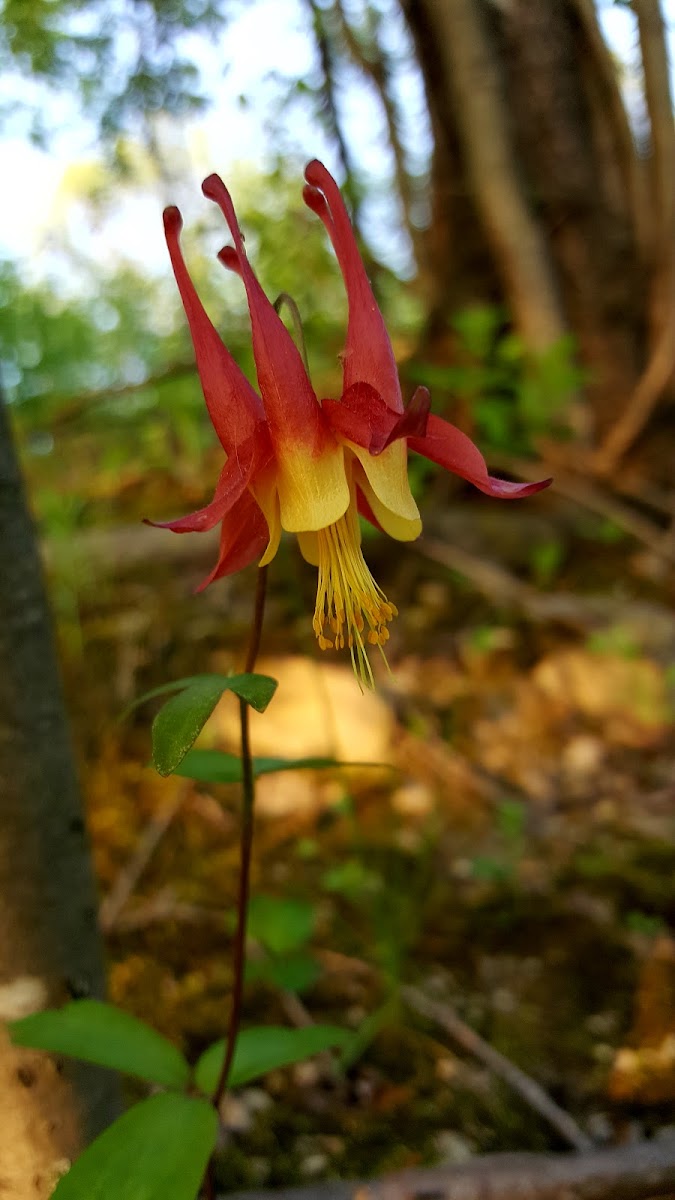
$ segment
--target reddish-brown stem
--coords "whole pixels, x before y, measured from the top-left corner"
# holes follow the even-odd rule
[[[246,931],[249,896],[251,852],[253,840],[255,781],[250,742],[249,707],[245,701],[239,700],[242,774],[242,803],[240,845],[240,868],[237,907],[237,923],[234,940],[232,997],[225,1056],[211,1102],[217,1112],[226,1087],[235,1049],[241,1014],[246,953]],[[260,647],[266,595],[267,567],[258,569],[254,617],[245,666],[246,674],[254,670]],[[207,1171],[205,1186],[207,1200],[215,1200],[215,1185],[211,1161]]]

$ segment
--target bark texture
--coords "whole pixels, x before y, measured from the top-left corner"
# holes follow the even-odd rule
[[[617,67],[602,36],[594,0],[401,0],[425,84],[433,131],[432,214],[425,264],[432,276],[430,324],[419,357],[447,362],[453,347],[447,332],[453,311],[472,300],[504,302],[525,344],[536,355],[570,332],[575,336],[586,375],[588,462],[598,470],[613,470],[674,397],[675,340],[671,334],[675,292],[675,144],[667,49],[659,0],[636,0],[648,124],[638,147],[621,91]]]
[[[103,964],[96,917],[96,900],[83,814],[65,714],[51,626],[33,526],[28,511],[6,411],[0,399],[0,734],[0,1016],[10,1018],[81,995],[102,996],[104,986]],[[50,1166],[43,1156],[53,1154],[54,1162],[69,1158],[85,1140],[105,1126],[117,1111],[116,1082],[101,1071],[80,1067],[68,1068],[69,1089],[48,1058],[4,1045],[0,1054],[3,1106],[9,1115],[28,1105],[33,1117],[25,1121],[26,1129],[40,1135],[40,1162],[33,1161],[33,1179],[13,1179],[14,1196],[41,1195],[34,1178],[48,1178]],[[19,1162],[15,1123],[0,1116],[0,1162]],[[58,1086],[51,1088],[44,1081],[50,1077]]]

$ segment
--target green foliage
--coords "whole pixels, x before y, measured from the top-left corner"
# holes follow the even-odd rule
[[[523,801],[515,798],[505,797],[497,804],[496,817],[497,830],[511,850],[520,853],[523,848],[527,817],[527,808]]]
[[[154,720],[152,729],[153,751],[153,762],[159,774],[168,776],[178,767],[191,747],[225,691],[230,691],[261,713],[265,710],[276,690],[277,682],[267,676],[252,674],[230,675],[232,676],[208,675],[188,677],[151,690],[138,700],[136,704],[170,691],[179,691],[160,710]]]
[[[0,65],[6,74],[12,71],[41,81],[53,89],[64,89],[78,96],[83,114],[97,122],[101,135],[111,141],[124,129],[158,113],[179,117],[195,112],[206,105],[197,68],[183,51],[180,38],[191,31],[215,32],[224,23],[220,6],[210,0],[148,0],[142,5],[129,2],[116,3],[111,0],[56,0],[4,0],[0,20]],[[45,144],[50,129],[42,115],[35,117],[32,133],[35,141]]]
[[[497,805],[495,815],[495,824],[498,843],[497,853],[475,855],[471,861],[472,874],[474,879],[489,883],[505,883],[513,878],[524,852],[527,820],[527,809],[525,803],[517,798],[505,797]]]
[[[322,975],[322,970],[318,962],[309,953],[299,952],[281,957],[267,956],[262,959],[249,959],[246,969],[246,982],[262,981],[284,991],[300,994],[310,989]]]
[[[248,932],[268,950],[275,955],[284,955],[297,950],[306,944],[313,932],[316,914],[314,906],[307,901],[291,898],[278,898],[260,894],[251,898],[248,920]]]
[[[354,857],[327,870],[322,877],[323,886],[329,891],[341,894],[353,902],[358,902],[382,890],[383,882],[379,874],[366,866],[360,858]]]
[[[604,629],[598,630],[588,635],[585,644],[588,650],[599,655],[618,656],[627,659],[634,659],[639,657],[641,653],[641,647],[635,631],[632,627],[617,623]]]
[[[9,1025],[12,1041],[16,1044],[67,1055],[122,1072],[161,1086],[181,1090],[188,1084],[189,1066],[174,1045],[142,1021],[111,1005],[92,999],[83,999],[72,1002],[57,1010],[48,1010],[28,1016]]]
[[[91,1144],[60,1181],[53,1195],[53,1200],[134,1200],[195,1200],[216,1139],[217,1115],[207,1100],[171,1093],[150,1097],[130,1109]]]
[[[242,776],[241,760],[238,756],[220,751],[204,749],[189,751],[175,771],[176,774],[201,782],[228,784],[241,782]],[[259,756],[253,759],[253,769],[256,777],[268,774],[300,769],[322,769],[340,766],[352,766],[356,764],[346,764],[329,757],[308,757],[296,759],[287,759],[270,756]]]
[[[564,560],[565,546],[561,538],[551,538],[546,541],[532,544],[529,555],[534,577],[539,586],[547,586],[556,578]]]
[[[262,980],[284,990],[300,993],[311,987],[321,975],[321,968],[306,948],[314,928],[316,913],[314,905],[299,899],[267,896],[263,894],[252,897],[249,908],[248,933],[260,945],[262,957],[248,960],[246,975],[247,981]]]
[[[175,302],[176,330],[158,327],[157,313],[175,301],[167,278],[163,283],[146,277],[129,265],[118,266],[113,274],[93,264],[78,261],[81,289],[77,298],[46,281],[26,286],[15,263],[0,262],[0,357],[4,365],[4,385],[10,400],[22,404],[24,419],[37,426],[55,417],[74,419],[82,413],[68,410],[67,400],[78,393],[101,392],[137,381],[139,365],[147,376],[162,370],[179,356],[185,360],[189,347],[178,324],[178,306]],[[126,416],[138,414],[139,400],[126,397],[124,404]],[[141,411],[147,411],[148,402],[141,404]]]
[[[332,1025],[311,1025],[293,1030],[285,1027],[265,1026],[243,1030],[238,1037],[228,1082],[230,1087],[239,1087],[272,1070],[292,1065],[331,1048],[345,1048],[353,1037],[351,1031]],[[216,1087],[223,1061],[226,1043],[222,1040],[207,1048],[195,1067],[195,1083],[205,1095],[210,1095]]]
[[[638,910],[634,910],[627,913],[625,919],[626,929],[631,933],[652,939],[667,933],[667,924],[660,915],[646,913]]]
[[[413,372],[415,380],[430,387],[450,392],[469,406],[478,426],[481,446],[514,453],[526,453],[532,451],[535,440],[542,435],[564,436],[566,429],[566,410],[570,397],[583,381],[583,374],[575,361],[574,339],[566,338],[537,357],[528,354],[521,338],[506,329],[506,316],[501,308],[477,305],[455,315],[453,325],[457,338],[457,360],[449,366],[418,365]]]

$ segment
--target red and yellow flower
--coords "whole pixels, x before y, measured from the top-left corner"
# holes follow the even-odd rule
[[[428,390],[419,387],[405,409],[392,347],[369,283],[340,191],[326,167],[313,160],[305,170],[304,201],[322,220],[332,242],[346,285],[349,309],[341,398],[317,400],[298,348],[259,283],[249,263],[230,194],[216,174],[203,183],[203,193],[221,208],[234,243],[219,252],[221,263],[241,276],[247,295],[259,392],[255,391],[233,359],[205,311],[188,272],[180,247],[181,215],[175,206],[164,211],[164,227],[171,260],[192,336],[200,378],[210,418],[227,457],[210,503],[203,509],[177,520],[155,523],[179,533],[205,531],[221,523],[219,561],[199,589],[257,560],[262,567],[277,553],[282,529],[297,534],[302,556],[319,570],[313,627],[321,649],[349,647],[355,671],[364,684],[373,685],[367,648],[384,645],[389,636],[388,625],[397,612],[374,580],[362,556],[359,514],[401,542],[419,537],[421,519],[407,479],[407,450],[418,452],[492,496],[508,500],[537,492],[551,481],[519,484],[492,478],[477,447],[459,429],[431,414]]]

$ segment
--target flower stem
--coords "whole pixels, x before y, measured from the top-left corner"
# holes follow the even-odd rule
[[[309,366],[303,326],[302,320],[298,306],[295,300],[287,292],[281,292],[276,299],[274,303],[275,312],[280,315],[281,308],[285,305],[290,314],[294,331],[296,344],[301,355],[305,369],[309,375]]]
[[[249,896],[251,856],[254,820],[255,781],[250,742],[249,705],[243,700],[239,700],[242,774],[242,804],[240,846],[240,868],[237,907],[237,923],[234,942],[232,999],[224,1061],[210,1101],[217,1112],[226,1088],[235,1049],[241,1014],[246,953],[246,932]],[[266,595],[267,567],[258,569],[254,617],[245,666],[246,674],[254,670],[260,647]],[[215,1189],[211,1162],[205,1180],[207,1200],[215,1200]]]

